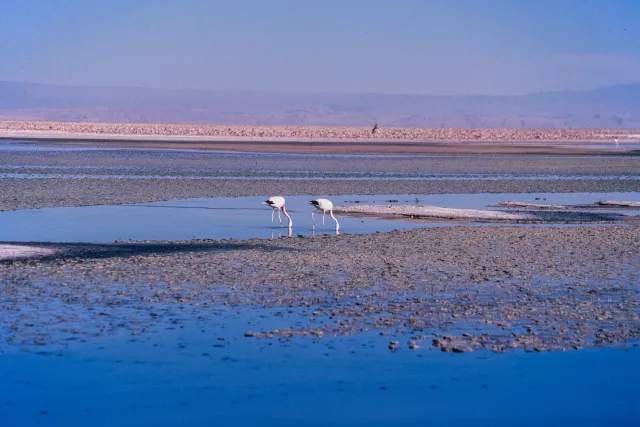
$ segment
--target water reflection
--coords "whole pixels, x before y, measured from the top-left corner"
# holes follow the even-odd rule
[[[83,179],[106,180],[120,179],[133,180],[209,180],[213,179],[222,180],[262,180],[275,181],[285,179],[290,179],[302,181],[325,181],[329,180],[348,181],[390,180],[397,181],[438,181],[442,180],[457,181],[477,181],[522,180],[537,181],[542,180],[569,181],[584,180],[601,181],[622,180],[626,181],[639,179],[638,175],[621,175],[551,174],[474,174],[400,173],[393,174],[372,172],[362,173],[338,173],[324,172],[320,174],[310,174],[300,175],[293,173],[283,173],[279,174],[269,173],[245,173],[236,175],[220,173],[220,171],[209,171],[198,174],[101,174],[79,173],[27,173],[5,172],[0,171],[0,179]]]
[[[309,196],[287,196],[288,211],[293,218],[295,229],[290,233],[285,223],[281,230],[267,222],[271,208],[261,204],[265,198],[261,197],[190,199],[128,205],[96,206],[69,208],[56,208],[0,212],[0,241],[107,242],[117,240],[161,240],[274,238],[288,236],[314,236],[318,234],[333,234],[333,224],[329,222],[326,230],[312,230],[310,214],[313,209],[308,204]],[[640,201],[640,193],[540,193],[518,194],[456,194],[434,195],[358,195],[331,196],[337,206],[359,204],[411,205],[422,204],[454,208],[486,209],[488,205],[495,205],[506,200],[534,203],[539,203],[544,198],[545,204],[585,204],[603,200],[617,200]],[[458,226],[461,222],[408,222],[401,219],[378,219],[363,217],[339,216],[341,231],[351,234],[385,232],[393,230],[448,226]]]
[[[291,238],[292,236],[292,227],[284,227],[280,227],[279,231],[276,233],[275,229],[271,231],[271,238],[273,239],[285,237],[285,236]],[[287,232],[285,233],[282,229],[286,228]]]
[[[278,230],[271,230],[271,239],[277,239],[285,237],[291,238],[293,235],[293,229],[288,227],[282,227]],[[330,231],[326,231],[323,227],[317,234],[316,232],[315,228],[311,228],[311,237],[316,237],[316,235],[320,236],[323,235],[339,235],[341,234],[339,230],[335,228],[335,233]],[[298,236],[302,236],[304,234],[297,234]],[[288,230],[285,232],[284,230]]]
[[[318,234],[319,235],[326,235],[333,234],[325,230],[323,226]],[[315,227],[312,227],[311,232],[311,236],[313,237],[317,236],[316,235]],[[335,230],[335,235],[340,235],[339,229],[337,227]]]

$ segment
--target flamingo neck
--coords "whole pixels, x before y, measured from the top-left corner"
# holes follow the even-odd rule
[[[290,229],[292,226],[292,220],[288,213],[287,214],[286,208],[283,204],[282,211],[282,213],[286,216],[289,222],[288,226],[289,226]]]
[[[339,223],[338,221],[333,214],[333,212],[331,209],[329,212],[331,217],[336,223],[336,230],[340,229],[339,228]]]

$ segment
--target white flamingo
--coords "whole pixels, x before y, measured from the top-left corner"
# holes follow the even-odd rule
[[[339,223],[333,214],[333,204],[330,200],[326,199],[316,199],[308,202],[317,209],[312,212],[312,229],[314,226],[314,215],[320,211],[323,213],[323,218],[322,225],[324,228],[326,212],[328,211],[331,217],[335,221],[336,225],[336,230],[339,230]]]
[[[282,226],[282,221],[280,211],[287,217],[288,221],[288,227],[291,228],[292,226],[292,220],[286,210],[285,202],[285,198],[280,196],[271,197],[262,203],[272,207],[272,224],[274,221],[274,216],[276,209],[278,212],[278,218]]]

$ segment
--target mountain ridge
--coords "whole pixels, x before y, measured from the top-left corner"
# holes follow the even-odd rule
[[[610,86],[582,91],[553,91],[519,95],[431,95],[352,93],[305,93],[262,91],[218,91],[210,90],[51,85],[37,83],[0,81],[0,119],[142,123],[274,125],[367,126],[377,122],[384,126],[407,127],[503,127],[520,128],[529,127],[552,128],[640,128],[640,83]]]

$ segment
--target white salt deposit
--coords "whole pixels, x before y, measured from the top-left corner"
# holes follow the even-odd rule
[[[19,245],[0,244],[0,261],[18,259],[23,259],[55,254],[56,250],[51,248],[37,247],[35,246]]]
[[[564,210],[571,209],[579,209],[603,207],[608,208],[640,208],[640,201],[599,201],[592,204],[578,205],[556,205],[540,204],[515,201],[506,201],[498,204],[497,207],[512,208],[537,209]]]
[[[640,202],[638,201],[599,201],[595,203],[600,206],[617,207],[629,207],[640,208]]]
[[[502,207],[511,208],[525,208],[546,209],[565,209],[569,206],[558,205],[540,204],[523,202],[511,201],[500,202],[498,206]]]
[[[334,212],[339,213],[409,216],[448,219],[479,219],[502,220],[536,220],[540,218],[537,215],[523,212],[512,212],[485,210],[448,208],[426,205],[415,206],[411,205],[358,205],[356,206],[342,206],[334,208]]]
[[[377,216],[399,216],[413,218],[425,218],[459,220],[471,220],[516,221],[551,222],[600,221],[617,221],[625,219],[623,214],[605,214],[570,211],[520,211],[510,212],[498,210],[458,209],[424,205],[356,205],[335,207],[333,212],[341,214],[357,214]]]

